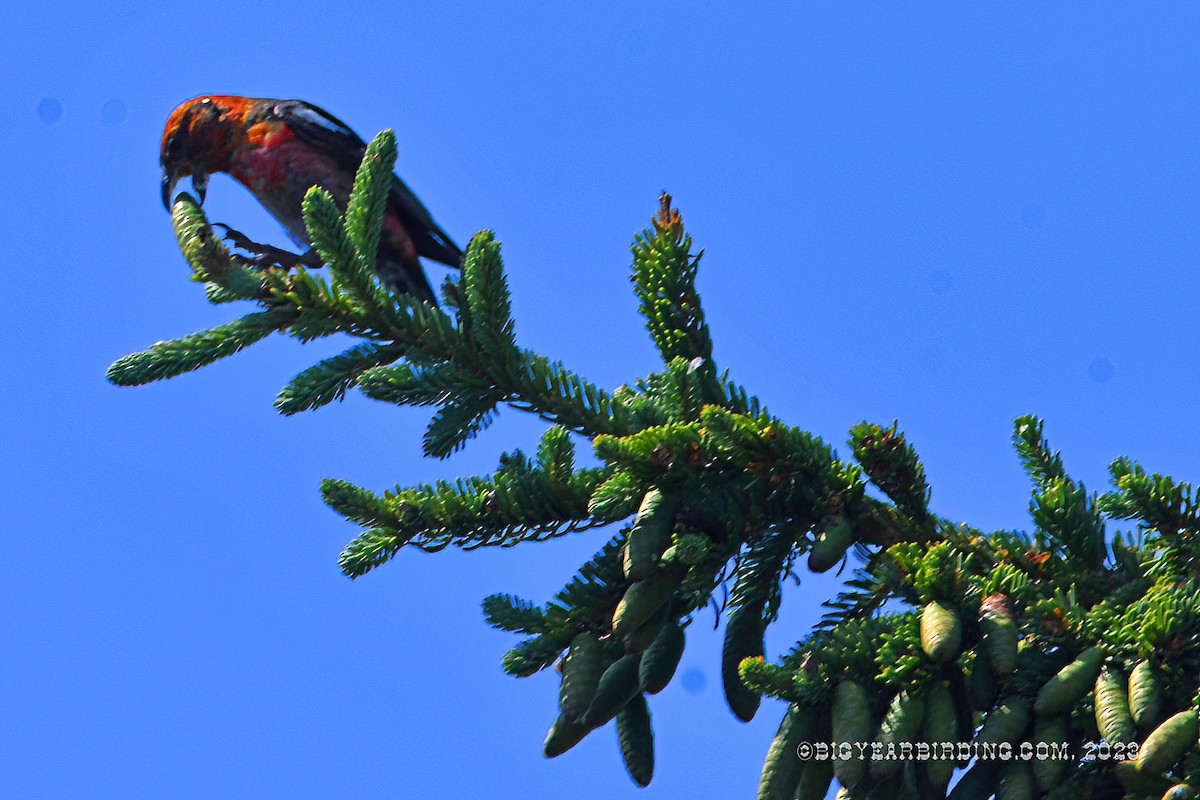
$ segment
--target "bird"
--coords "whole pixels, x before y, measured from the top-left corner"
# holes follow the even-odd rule
[[[229,95],[202,95],[182,103],[170,113],[163,132],[160,155],[163,204],[170,210],[172,193],[179,180],[190,176],[199,201],[203,202],[210,174],[228,174],[250,191],[306,253],[298,254],[256,243],[226,225],[227,238],[237,246],[257,254],[256,265],[320,265],[321,260],[312,250],[300,207],[310,186],[322,186],[344,210],[367,144],[342,121],[317,106],[301,100],[241,97]],[[463,253],[401,178],[393,174],[383,223],[376,268],[381,280],[397,292],[436,304],[435,296],[418,258],[423,257],[454,268],[460,267]]]

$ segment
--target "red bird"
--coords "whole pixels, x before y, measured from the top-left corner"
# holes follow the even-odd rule
[[[312,248],[302,220],[301,204],[306,191],[314,185],[323,186],[345,209],[356,173],[367,144],[341,121],[321,109],[304,101],[209,95],[189,100],[174,110],[167,121],[161,145],[162,199],[169,210],[175,184],[189,175],[202,203],[209,174],[227,173],[245,186],[301,246]],[[377,271],[383,281],[398,291],[434,303],[434,294],[417,258],[423,257],[458,268],[463,253],[433,220],[428,211],[400,178],[393,176],[377,259]],[[311,250],[299,256],[248,241],[245,237],[230,230],[230,238],[239,245],[269,258],[269,263],[321,263]]]

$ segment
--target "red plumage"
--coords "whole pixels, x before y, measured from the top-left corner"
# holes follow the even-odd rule
[[[244,185],[299,243],[311,246],[302,219],[301,204],[307,190],[316,184],[328,190],[344,210],[356,171],[367,147],[364,141],[347,126],[324,110],[302,101],[208,95],[190,100],[172,111],[164,130],[160,159],[163,170],[163,201],[169,208],[172,190],[180,178],[191,176],[202,201],[207,177],[214,173],[227,173]],[[463,254],[400,178],[393,176],[377,259],[377,270],[382,280],[396,290],[432,302],[435,296],[420,264],[420,256],[457,268]],[[298,259],[312,264],[317,258],[308,253]]]

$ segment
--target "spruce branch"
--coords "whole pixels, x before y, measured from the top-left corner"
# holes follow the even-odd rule
[[[660,208],[649,229],[636,236],[633,248],[634,272],[632,277],[640,305],[639,310],[645,318],[652,337],[666,364],[674,359],[711,361],[712,343],[695,285],[700,254],[691,254],[692,240],[685,232],[681,216],[671,205],[671,196],[663,192],[660,201]]]
[[[282,390],[276,399],[275,406],[283,413],[288,415],[316,408],[342,399],[348,389],[354,386],[364,372],[381,364],[390,363],[401,355],[398,347],[372,343],[366,343],[349,349],[340,354],[324,360],[300,373]]]
[[[463,269],[466,305],[462,312],[467,336],[473,339],[483,355],[499,361],[510,357],[517,347],[511,313],[508,288],[504,277],[499,244],[488,231],[478,237],[463,264]]]
[[[1137,463],[1127,458],[1120,458],[1113,461],[1109,468],[1115,490],[1098,498],[1097,503],[1100,510],[1117,519],[1132,519],[1140,521],[1148,528],[1171,532],[1186,531],[1190,533],[1200,533],[1200,499],[1190,483],[1178,483],[1168,476],[1148,473]]]
[[[504,456],[499,469],[490,475],[395,490],[380,496],[342,481],[327,480],[322,487],[325,500],[336,512],[370,529],[348,546],[339,561],[344,573],[356,578],[391,558],[405,545],[432,552],[453,545],[467,550],[488,546],[510,547],[525,541],[541,541],[605,524],[611,520],[593,516],[588,507],[590,496],[608,474],[601,468],[575,469],[573,465],[573,445],[561,429],[552,428],[544,435],[537,460],[532,462],[520,451]]]
[[[898,422],[887,428],[863,421],[852,428],[850,442],[855,456],[872,482],[890,497],[895,504],[913,518],[924,520],[928,512],[929,490],[922,466],[913,448],[897,430]]]
[[[550,422],[533,456],[508,452],[491,474],[377,492],[332,478],[321,485],[326,504],[363,529],[339,557],[344,574],[358,578],[405,549],[508,547],[611,526],[605,545],[543,606],[500,593],[482,603],[488,624],[526,636],[501,659],[507,673],[524,677],[557,664],[562,675],[558,711],[544,746],[553,758],[612,721],[629,775],[641,786],[652,778],[654,751],[648,698],[669,685],[685,649],[685,630],[710,606],[727,617],[721,675],[731,711],[748,721],[766,695],[790,703],[764,766],[759,798],[822,797],[835,776],[846,797],[944,798],[955,764],[944,759],[866,764],[855,757],[799,766],[787,760],[798,742],[850,738],[896,747],[925,741],[1074,746],[1067,760],[999,765],[982,759],[963,776],[951,795],[1076,797],[1183,796],[1200,781],[1200,715],[1200,498],[1191,484],[1148,472],[1129,458],[1112,463],[1113,490],[1097,498],[1069,476],[1035,416],[1017,418],[1012,441],[1031,482],[1031,530],[986,532],[936,515],[923,466],[899,429],[863,422],[850,429],[851,462],[818,437],[768,413],[748,390],[715,369],[712,340],[695,287],[700,255],[666,194],[650,227],[634,238],[632,280],[642,313],[664,367],[608,392],[518,341],[499,243],[488,230],[471,239],[459,277],[445,281],[442,307],[385,290],[374,270],[394,152],[394,137],[385,131],[368,147],[344,213],[319,186],[307,193],[302,210],[313,247],[330,270],[257,268],[226,250],[193,198],[181,193],[172,211],[181,250],[211,303],[252,303],[259,308],[231,322],[118,360],[108,371],[112,382],[130,386],[182,374],[231,354],[280,329],[303,343],[339,333],[359,341],[294,377],[275,402],[286,415],[326,405],[356,386],[379,402],[434,409],[423,445],[427,456],[446,457],[480,432],[504,405]],[[779,659],[767,658],[764,637],[803,555],[813,572],[852,562],[847,581],[826,604],[826,616]],[[1083,761],[1077,743],[1099,739],[1142,746],[1136,761]],[[585,439],[598,464],[580,466],[576,441]],[[1136,532],[1107,532],[1112,520],[1135,520]]]
[[[129,355],[113,363],[107,373],[108,379],[115,384],[125,386],[141,385],[195,370],[238,352],[288,324],[291,318],[285,311],[264,311],[251,314],[223,325],[174,340],[156,343],[146,351]]]
[[[1036,485],[1041,486],[1047,484],[1051,481],[1064,478],[1066,474],[1060,454],[1051,450],[1048,443],[1042,436],[1043,422],[1039,419],[1030,415],[1024,415],[1014,422],[1013,442],[1023,466]]]
[[[484,599],[482,603],[483,613],[488,624],[501,630],[534,634],[543,633],[547,628],[548,622],[546,612],[528,601],[505,594],[495,594]]]
[[[368,146],[356,175],[345,213],[346,231],[358,257],[353,264],[356,274],[351,281],[356,285],[373,283],[377,250],[383,226],[384,212],[391,187],[393,166],[397,156],[395,133],[389,129],[376,136]]]
[[[423,448],[426,455],[441,458],[448,456],[463,446],[466,442],[488,427],[494,419],[497,398],[485,395],[479,398],[455,398],[442,405],[429,424],[423,440]]]
[[[314,249],[328,267],[334,279],[359,301],[378,309],[388,307],[386,292],[376,280],[373,260],[367,261],[362,254],[371,241],[367,235],[353,237],[348,231],[333,196],[322,187],[312,187],[305,195],[302,205],[303,220],[312,240]],[[375,206],[375,199],[362,200],[358,195],[372,188],[357,181],[348,205],[347,218],[351,209],[359,210],[364,203]],[[373,231],[374,243],[377,248],[378,231]]]

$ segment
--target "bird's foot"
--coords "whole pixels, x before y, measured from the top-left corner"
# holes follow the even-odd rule
[[[242,233],[225,224],[215,223],[211,227],[224,229],[225,233],[222,239],[250,256],[236,255],[245,265],[254,269],[265,269],[276,267],[286,270],[299,266],[312,267],[322,267],[320,260],[312,250],[299,254],[269,245],[255,242]]]

